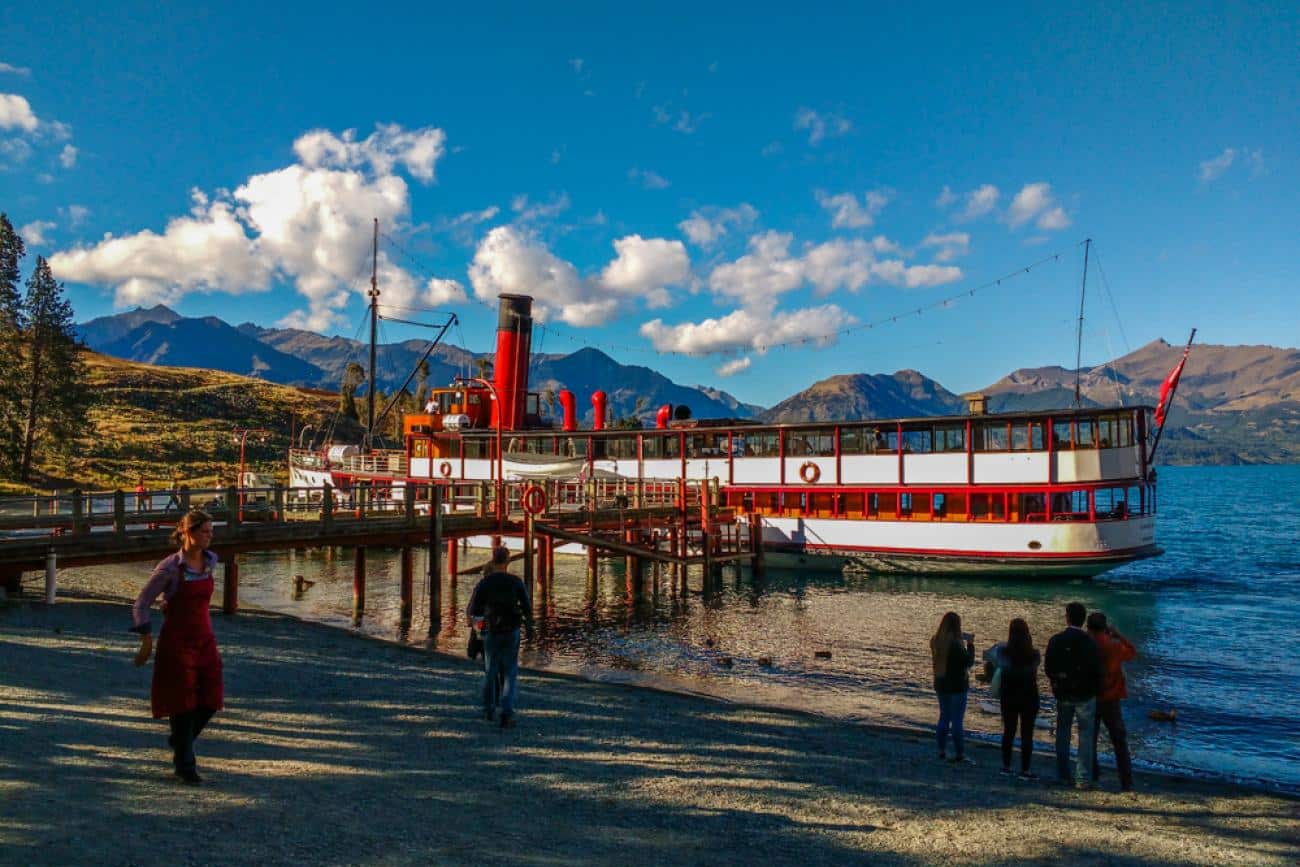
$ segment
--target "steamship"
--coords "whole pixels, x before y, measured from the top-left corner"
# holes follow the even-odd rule
[[[1152,425],[1148,405],[992,414],[978,395],[966,415],[778,424],[732,419],[694,419],[668,405],[658,408],[654,429],[608,429],[606,393],[592,393],[593,424],[579,427],[575,394],[559,391],[562,419],[547,419],[538,393],[527,391],[532,325],[530,296],[501,295],[493,379],[466,380],[432,391],[424,412],[404,416],[402,449],[364,450],[349,444],[290,451],[291,487],[331,486],[343,497],[360,483],[399,502],[406,485],[427,486],[474,480],[622,478],[640,480],[716,479],[724,504],[735,508],[742,523],[758,522],[768,560],[879,572],[1089,577],[1134,560],[1160,554],[1155,538],[1157,491],[1146,448]]]

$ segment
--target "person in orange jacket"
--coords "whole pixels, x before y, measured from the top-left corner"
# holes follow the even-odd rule
[[[1096,742],[1104,723],[1112,744],[1122,792],[1133,791],[1132,763],[1127,738],[1127,733],[1122,714],[1121,703],[1128,695],[1122,664],[1137,657],[1137,651],[1134,645],[1107,622],[1106,616],[1100,612],[1093,612],[1087,618],[1087,627],[1090,635],[1097,644],[1102,664],[1101,683],[1097,698],[1096,721],[1093,732],[1094,746],[1093,750],[1092,781],[1099,779],[1099,767],[1096,757]]]

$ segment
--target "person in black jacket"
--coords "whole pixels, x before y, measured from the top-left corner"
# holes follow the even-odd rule
[[[1021,738],[1021,757],[1019,778],[1026,780],[1036,779],[1031,769],[1034,724],[1039,708],[1039,697],[1037,677],[1041,654],[1033,647],[1029,626],[1024,619],[1016,618],[1010,622],[1008,640],[998,647],[996,659],[1000,689],[999,697],[1003,728],[1001,746],[1003,775],[1010,776],[1014,773],[1011,766],[1015,734],[1018,724]]]
[[[1067,629],[1053,636],[1048,643],[1045,660],[1045,670],[1050,682],[1057,706],[1056,753],[1058,778],[1065,783],[1073,782],[1079,788],[1089,788],[1093,761],[1096,702],[1101,676],[1101,662],[1097,645],[1083,627],[1086,619],[1086,607],[1078,602],[1070,602],[1066,608]],[[1078,716],[1079,742],[1075,775],[1071,776],[1069,754],[1073,720]]]
[[[936,632],[930,642],[935,688],[939,703],[940,715],[936,730],[939,759],[946,760],[946,741],[950,728],[955,751],[954,763],[972,763],[964,754],[963,726],[969,686],[968,672],[975,659],[972,633],[962,634],[960,616],[953,611],[944,615]]]
[[[467,610],[472,626],[482,633],[485,674],[482,694],[485,719],[493,720],[499,704],[501,728],[514,727],[514,706],[516,695],[521,623],[525,626],[527,637],[531,640],[533,633],[531,604],[522,581],[506,571],[510,557],[507,548],[499,547],[493,551],[491,571],[482,578],[473,591]]]

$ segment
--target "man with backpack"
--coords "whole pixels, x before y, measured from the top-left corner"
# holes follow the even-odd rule
[[[1096,745],[1103,723],[1106,728],[1111,741],[1122,792],[1130,792],[1133,788],[1132,764],[1126,729],[1122,714],[1121,703],[1128,696],[1123,668],[1123,664],[1136,658],[1137,651],[1134,645],[1107,621],[1105,614],[1095,611],[1086,618],[1088,631],[1098,647],[1102,666],[1102,672],[1097,701],[1097,719],[1093,735],[1093,761],[1091,778],[1095,783],[1099,777],[1099,768],[1096,758]]]
[[[1095,744],[1096,702],[1101,676],[1100,654],[1096,643],[1085,630],[1086,608],[1081,602],[1071,602],[1066,607],[1067,628],[1050,639],[1046,650],[1045,669],[1056,701],[1057,719],[1055,744],[1058,776],[1063,783],[1073,782],[1079,788],[1090,788]],[[1071,775],[1069,759],[1070,740],[1075,717],[1077,717],[1079,734],[1076,773]]]
[[[514,706],[516,691],[521,624],[525,626],[527,637],[531,640],[533,636],[532,612],[526,589],[521,579],[506,572],[511,555],[506,547],[497,547],[493,552],[490,571],[479,581],[472,594],[467,610],[472,625],[482,633],[485,674],[482,697],[485,718],[493,721],[498,705],[500,709],[500,727],[514,728]]]

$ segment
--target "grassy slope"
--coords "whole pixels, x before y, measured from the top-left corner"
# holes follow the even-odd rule
[[[90,414],[94,432],[74,448],[72,456],[40,464],[36,487],[69,487],[74,482],[97,489],[133,488],[140,476],[152,487],[163,487],[175,475],[193,486],[232,483],[238,469],[239,445],[232,432],[237,428],[264,428],[271,434],[263,444],[250,435],[245,456],[250,467],[287,478],[286,457],[292,428],[310,424],[317,430],[331,421],[339,398],[325,391],[299,389],[218,371],[152,366],[85,352],[87,385],[98,398]]]

